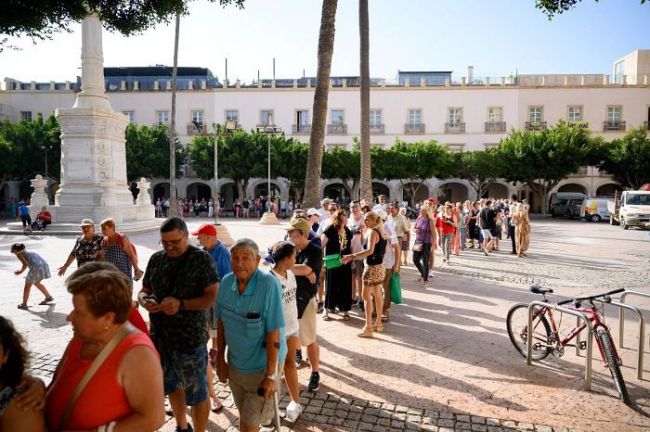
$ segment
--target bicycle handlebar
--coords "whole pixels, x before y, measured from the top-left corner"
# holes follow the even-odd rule
[[[626,291],[625,290],[624,288],[620,288],[606,293],[590,296],[578,297],[562,301],[557,303],[558,305],[562,305],[570,303],[574,303],[583,301],[588,300],[592,300],[601,297],[609,296],[615,294],[622,292]]]

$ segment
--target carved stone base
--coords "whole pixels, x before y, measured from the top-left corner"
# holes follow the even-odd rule
[[[216,225],[217,233],[217,239],[223,243],[224,245],[229,247],[233,245],[234,241],[227,229],[225,225],[221,224],[217,224],[219,225]]]
[[[274,212],[265,212],[262,217],[260,221],[260,224],[267,225],[276,225],[280,224],[280,222]]]

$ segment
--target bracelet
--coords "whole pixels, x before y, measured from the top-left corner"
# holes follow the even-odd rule
[[[265,378],[269,380],[276,381],[276,378],[274,374],[272,375],[267,375]]]

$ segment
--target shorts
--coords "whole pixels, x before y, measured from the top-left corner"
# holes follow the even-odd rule
[[[364,268],[364,264],[362,260],[356,260],[352,262],[353,272],[353,276],[361,278],[363,275]]]
[[[316,319],[318,307],[318,303],[316,297],[313,297],[309,302],[306,307],[302,317],[299,320],[299,333],[302,346],[308,346],[316,341],[317,331]]]
[[[385,276],[385,268],[383,264],[373,265],[366,265],[363,275],[363,282],[365,286],[374,285],[383,285],[384,280]]]
[[[207,364],[208,355],[206,344],[196,348],[184,350],[177,350],[165,353],[161,353],[164,379],[164,391],[166,396],[180,388],[184,389],[186,404],[192,406],[200,403],[208,399]]]
[[[31,227],[32,222],[31,217],[29,214],[24,216],[22,214],[21,216],[21,220],[23,228],[26,228]]]
[[[484,241],[489,241],[494,239],[494,235],[492,233],[490,229],[481,229]]]
[[[401,250],[404,251],[408,251],[409,249],[409,242],[408,240],[405,240],[401,241]]]
[[[267,423],[271,420],[274,414],[275,410],[273,398],[265,399],[257,394],[257,389],[265,376],[265,370],[245,374],[238,372],[232,365],[229,369],[229,384],[233,397],[235,403],[240,413],[240,422],[248,426],[256,426]]]

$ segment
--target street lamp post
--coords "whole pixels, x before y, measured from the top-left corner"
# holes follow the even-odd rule
[[[271,189],[271,138],[282,133],[282,129],[273,124],[266,125],[257,127],[257,132],[267,136],[267,187],[269,210],[265,212],[260,223],[267,224],[277,224],[279,222],[272,211],[271,205],[271,196],[272,198]]]

